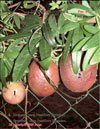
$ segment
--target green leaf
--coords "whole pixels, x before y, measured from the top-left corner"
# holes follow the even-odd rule
[[[3,61],[9,72],[11,72],[13,67],[13,63],[15,63],[11,60],[4,54],[3,57]]]
[[[31,30],[36,30],[39,26],[39,24],[36,24],[32,25],[26,26],[19,31],[19,33],[29,33],[33,31]]]
[[[3,59],[0,59],[0,79],[4,86],[6,85],[6,68],[4,64]]]
[[[9,51],[8,51],[5,52],[5,56],[6,54],[8,58],[10,58],[14,59],[18,56],[19,52],[19,48],[15,48],[17,49],[13,49]]]
[[[23,38],[15,40],[12,42],[10,43],[12,44],[10,44],[5,52],[5,55],[7,55],[7,57],[12,58],[16,58],[17,57],[19,53],[19,49],[18,45],[22,39]]]
[[[28,66],[32,58],[32,55],[30,55],[28,43],[23,49],[17,58],[15,63],[12,76],[13,80],[14,81],[16,81],[20,80],[23,75],[24,72]],[[34,53],[36,49],[34,49],[35,46],[38,42],[37,38],[36,40],[32,40],[31,43],[32,47],[30,48],[31,54],[35,54]]]
[[[62,3],[64,4],[60,5],[59,9],[66,10],[68,9],[68,3],[64,3],[66,4]]]
[[[58,29],[57,26],[56,19],[54,14],[51,14],[48,19],[48,22],[51,28],[55,31],[59,30]]]
[[[30,3],[33,1],[30,1],[24,0],[23,4],[25,9],[30,9],[36,6],[36,3],[35,2],[31,4]],[[29,4],[28,4],[28,3],[29,3]]]
[[[93,56],[90,61],[91,66],[92,65],[100,62],[100,46],[95,52]]]
[[[76,29],[78,26],[79,28],[79,23],[73,22],[69,22],[71,23],[66,24],[62,27],[61,32],[65,34],[69,31]]]
[[[25,18],[25,16],[20,14],[21,13],[17,14],[19,17],[22,22]]]
[[[98,32],[100,30],[98,28],[93,26],[94,25],[84,25],[85,30],[89,32],[90,33],[94,34]]]
[[[56,39],[59,44],[62,44],[62,40],[61,40],[59,35],[56,35]]]
[[[83,52],[84,50],[88,50],[89,49],[100,45],[100,31],[98,32],[92,36],[92,38],[88,40],[88,41],[82,48]]]
[[[85,71],[87,70],[90,65],[89,63],[91,58],[96,50],[98,48],[96,47],[94,48],[92,48],[87,51],[84,57],[82,65],[82,70]]]
[[[32,58],[29,53],[28,49],[28,45],[26,45],[23,49],[20,54],[16,60],[15,65],[13,70],[13,74],[12,75],[13,81],[17,81],[20,80],[23,74],[29,63]]]
[[[79,42],[75,45],[72,51],[73,52],[81,50],[82,46],[90,39],[90,37],[86,37],[84,38]]]
[[[14,39],[18,38],[27,37],[31,35],[31,32],[21,32],[23,33],[19,32],[21,33],[14,34],[0,38],[0,42],[3,41],[9,40],[10,39]]]
[[[9,20],[13,15],[14,14],[8,14],[3,20],[3,21],[6,25]]]
[[[2,9],[2,12],[9,12],[9,10],[6,2],[4,1],[0,1],[0,9]]]
[[[83,0],[85,1],[82,1],[82,5],[87,7],[90,8],[90,6],[87,0]]]
[[[72,39],[71,39],[73,32],[72,30],[70,33],[69,31],[68,37],[66,41],[66,42],[63,53],[62,57],[63,61],[64,66],[65,65],[67,56],[68,54],[68,52],[71,42]]]
[[[37,30],[36,29],[41,27],[43,22],[41,21],[43,20],[39,19],[41,18],[35,15],[31,15],[33,14],[29,15],[26,15],[24,20],[21,21],[21,23],[23,27],[19,33],[27,33],[33,30]]]
[[[48,70],[49,67],[52,60],[52,57],[49,57],[45,59],[39,62],[39,63],[44,70]]]
[[[0,54],[3,50],[3,46],[0,42]]]
[[[58,29],[60,30],[63,25],[65,17],[64,19],[64,17],[62,13],[61,13],[58,19]]]
[[[80,66],[82,54],[82,51],[76,51],[78,52],[73,52],[72,55],[72,65],[73,71],[76,75],[78,73]]]
[[[33,37],[33,41],[32,39],[31,41],[28,45],[29,52],[32,57],[33,57],[33,55],[37,50],[38,46],[37,48],[37,44],[39,44],[39,42],[42,38],[41,35],[38,34],[35,38],[35,34]]]
[[[71,9],[76,8],[77,9],[86,11],[92,15],[90,16],[95,16],[96,14],[92,9],[87,7],[83,5],[74,3],[75,4],[69,4],[68,6],[68,10]]]
[[[85,25],[94,24],[89,22],[89,21],[96,20],[95,17],[96,16],[92,17],[83,17],[83,19],[79,22],[83,25]],[[88,22],[87,23],[87,21],[88,21]]]
[[[0,90],[2,90],[2,83],[0,81]]]
[[[18,28],[19,30],[20,28],[20,19],[18,15],[14,15],[14,19],[15,23]]]
[[[17,39],[11,42],[12,43],[8,46],[6,51],[9,51],[13,49],[16,49],[16,47],[20,42],[22,39],[23,38],[18,38],[20,39]]]
[[[63,16],[70,21],[75,22],[81,21],[83,19],[78,17],[77,17],[69,13],[63,13]]]
[[[95,2],[90,0],[90,4],[91,8],[92,8],[96,11],[94,12],[98,12],[98,4],[99,0],[95,0]]]
[[[51,46],[45,41],[47,40],[42,39],[40,42],[39,49],[41,60],[43,60],[51,56]]]
[[[72,37],[72,47],[76,45],[83,37],[83,32],[80,27],[79,27],[75,29]]]
[[[43,22],[42,22],[41,18],[36,15],[35,15],[29,14],[31,15],[26,15],[24,20],[22,21],[21,22],[22,25],[25,26],[29,26],[36,25],[37,27],[37,25],[40,26],[41,26]]]
[[[85,10],[81,9],[74,8],[69,10],[68,9],[68,13],[72,14],[76,14],[78,16],[94,16],[92,15]],[[74,15],[73,18],[74,16],[74,20],[76,18],[76,20],[80,21],[82,18],[77,17],[77,19]]]
[[[55,37],[54,36],[52,32],[48,23],[45,23],[42,28],[44,38],[45,38],[48,43],[49,44],[53,47],[57,46],[56,45]]]
[[[62,1],[58,1],[56,2],[52,1],[52,3],[48,4],[51,6],[50,10],[59,9],[59,5],[61,2]]]
[[[92,36],[92,34],[88,32],[84,29],[84,25],[81,25],[82,30],[85,36],[88,37]]]

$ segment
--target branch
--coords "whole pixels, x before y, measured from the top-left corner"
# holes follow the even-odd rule
[[[36,3],[36,6],[38,6],[42,9],[44,13],[43,12],[43,17],[42,18],[44,24],[46,17],[46,8],[42,5],[40,3]],[[17,12],[13,12],[13,14],[21,15],[26,16],[28,14]],[[12,5],[11,5],[8,7],[9,9],[14,7],[18,5],[20,2],[17,3]],[[30,1],[30,2],[34,3],[31,1]]]
[[[46,16],[46,9],[43,5],[39,4],[37,4],[41,7],[39,8],[42,8],[43,12],[44,11],[42,19],[43,19],[43,24],[45,22]]]
[[[16,3],[12,5],[8,6],[9,9],[14,7],[18,5],[20,2]]]
[[[11,122],[13,126],[17,129],[19,129],[17,125],[12,122],[9,117],[7,117],[4,113],[0,111],[0,115],[1,115],[6,118],[9,122]]]
[[[26,124],[28,128],[29,129],[31,129],[28,123],[27,116],[27,108],[28,96],[27,98],[28,94],[28,86],[27,84],[26,90],[26,94],[25,107],[25,118]]]

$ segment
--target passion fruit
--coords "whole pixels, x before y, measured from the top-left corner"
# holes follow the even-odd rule
[[[72,66],[72,61],[71,54],[69,54],[66,60],[66,62],[64,66],[63,62],[61,57],[60,64],[60,73],[63,84],[64,82],[65,87],[66,87],[70,90],[74,92],[83,92],[88,90],[93,84],[96,78],[97,69],[96,64],[92,65],[85,71],[83,71],[79,69],[79,71],[76,75],[73,71]]]
[[[18,104],[22,102],[25,96],[25,90],[24,85],[20,82],[7,82],[7,87],[3,87],[2,92],[4,100],[10,104]]]
[[[30,89],[37,95],[41,97],[45,96],[49,96],[53,94],[54,93],[56,89],[48,82],[45,76],[41,70],[39,64],[34,61],[33,61],[31,65],[30,65],[28,77],[28,81]],[[48,70],[45,71],[48,77],[57,85],[58,85],[59,81],[59,76],[58,69],[56,65],[52,60],[51,63],[48,69]]]

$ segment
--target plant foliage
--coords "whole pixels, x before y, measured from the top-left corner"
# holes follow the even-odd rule
[[[82,62],[82,71],[86,71],[89,66],[94,64],[98,64],[100,61],[100,5],[99,1],[92,2],[94,1],[84,1],[80,4],[76,3],[72,3],[68,1],[60,1],[56,2],[52,1],[50,4],[50,10],[56,12],[56,9],[58,13],[51,13],[46,12],[46,19],[43,23],[43,18],[44,12],[38,13],[42,9],[40,5],[41,3],[40,1],[36,2],[37,1],[26,1],[26,0],[19,2],[15,8],[10,8],[10,6],[14,4],[13,1],[8,1],[4,1],[0,1],[0,54],[0,81],[4,86],[8,77],[13,81],[17,81],[23,79],[27,74],[29,65],[32,60],[36,60],[43,68],[43,69],[47,70],[50,64],[51,60],[53,60],[58,64],[60,57],[62,56],[64,65],[69,51],[72,55],[72,64],[74,73],[78,73],[81,64]],[[20,7],[27,12],[23,13],[18,10]],[[81,62],[83,52],[85,52],[84,60]],[[31,14],[27,13],[31,9]],[[32,9],[36,10],[33,14]]]

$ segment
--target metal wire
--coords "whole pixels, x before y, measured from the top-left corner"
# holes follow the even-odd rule
[[[100,103],[91,92],[95,90],[96,88],[100,87],[100,84],[97,85],[89,90],[78,102],[71,103],[69,100],[69,98],[67,98],[62,94],[58,91],[55,92],[55,94],[61,98],[68,106],[67,110],[60,114],[54,114],[44,103],[45,100],[48,100],[48,104],[49,102],[48,97],[46,97],[40,98],[33,93],[30,89],[28,89],[28,93],[29,97],[28,104],[29,107],[27,112],[27,116],[29,123],[33,124],[33,125],[29,127],[32,129],[32,128],[39,129],[51,129],[53,126],[56,129],[66,129],[66,128],[69,123],[67,122],[66,122],[66,118],[68,118],[71,111],[75,113],[78,117],[80,119],[85,123],[85,126],[82,128],[89,129],[87,128],[93,129],[92,125],[96,123],[97,122],[99,122],[100,118],[100,117],[97,118],[91,121],[88,121],[75,107],[78,103],[78,105],[83,103],[82,102],[86,100],[87,97],[89,97],[99,105]],[[15,123],[20,129],[21,124],[25,123],[25,112],[24,105],[26,104],[23,101],[22,103],[17,105],[16,106],[16,111],[15,112],[12,111],[14,110],[13,107],[15,108],[15,104],[14,107],[12,104],[12,109],[10,112],[6,112],[9,114],[10,113],[16,113],[15,116],[16,116],[16,120],[15,118],[11,118],[14,124]],[[9,109],[9,103],[8,105],[5,101],[4,104],[0,107],[0,111],[3,111],[4,107],[8,107]],[[43,109],[43,113],[38,114],[38,115],[35,114],[38,109],[42,112]],[[32,98],[35,102],[36,100],[35,104],[31,102]],[[16,127],[12,126],[11,125],[11,129],[13,129]],[[43,120],[42,116],[47,118]],[[62,123],[63,119],[62,118],[65,118],[65,121],[63,122]],[[18,121],[19,118],[22,114],[22,117]],[[20,114],[17,114],[16,112],[20,112]],[[0,129],[2,128],[4,127],[0,127]],[[23,128],[25,128],[24,125]],[[60,105],[60,100],[59,103]],[[44,113],[45,110],[45,115]],[[31,97],[31,101],[30,99]],[[42,117],[42,121],[41,119]],[[62,119],[62,121],[60,120]],[[99,111],[98,112],[99,114]],[[77,118],[76,119],[77,121]],[[7,127],[8,129],[8,126]]]

